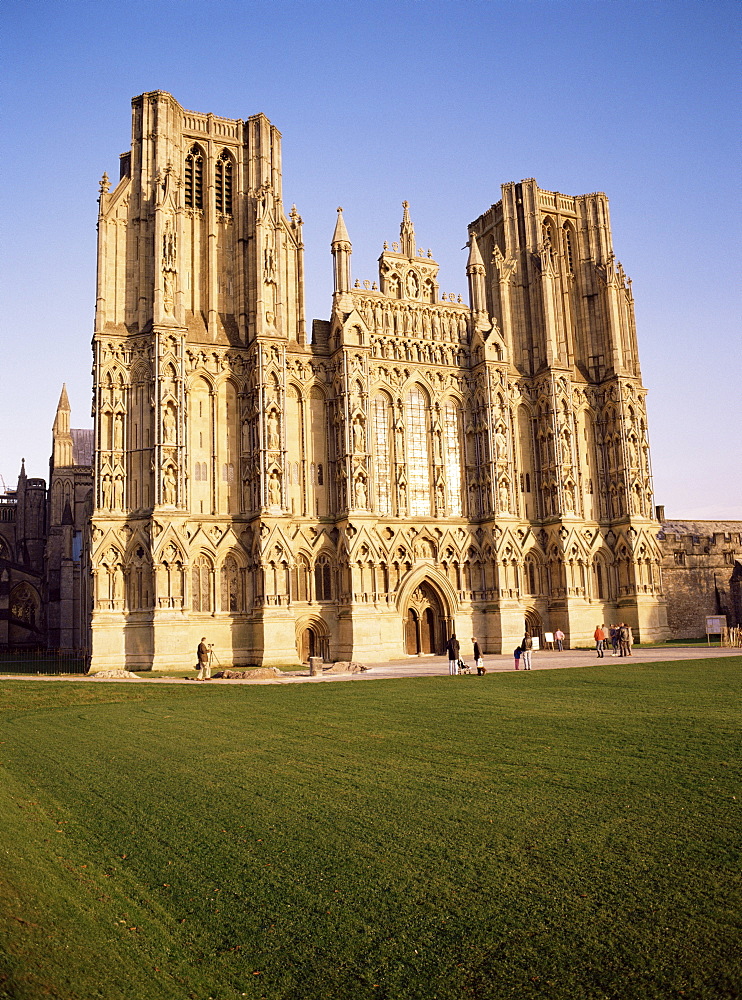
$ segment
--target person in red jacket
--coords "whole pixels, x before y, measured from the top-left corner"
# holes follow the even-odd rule
[[[598,625],[594,633],[594,638],[596,642],[596,650],[598,658],[604,658],[604,644],[606,637],[604,625]]]

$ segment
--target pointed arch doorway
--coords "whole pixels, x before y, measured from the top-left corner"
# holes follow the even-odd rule
[[[529,632],[533,636],[538,637],[541,645],[543,648],[543,624],[541,618],[535,610],[529,609],[525,611],[524,620],[524,629]]]
[[[405,630],[405,648],[408,655],[436,654],[442,652],[445,642],[446,619],[441,598],[433,586],[424,581],[413,592],[408,602],[404,620]]]
[[[329,635],[326,625],[321,621],[315,619],[301,624],[297,632],[297,648],[300,661],[306,664],[312,656],[321,656],[326,662],[329,658]]]

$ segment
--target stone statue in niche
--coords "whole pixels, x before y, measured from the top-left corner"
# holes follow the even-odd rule
[[[269,478],[268,487],[268,491],[269,503],[273,506],[280,506],[280,485],[277,473],[274,472]]]
[[[164,273],[163,288],[163,304],[164,310],[167,315],[172,316],[174,311],[174,277],[172,272],[167,271]]]
[[[267,234],[265,239],[264,258],[264,272],[266,281],[274,281],[276,276],[275,261],[275,257],[274,250],[271,244],[270,236]]]
[[[404,452],[404,428],[401,411],[395,424],[395,440],[397,461],[402,463]]]
[[[566,512],[574,512],[575,502],[574,489],[570,483],[565,488],[565,494],[564,492]]]
[[[499,486],[498,494],[500,510],[503,512],[508,512],[509,508],[509,492],[507,487],[504,483]]]
[[[267,422],[267,445],[270,450],[278,450],[280,442],[279,433],[279,423],[277,414],[275,410],[271,410]]]
[[[107,475],[103,477],[102,490],[102,502],[104,508],[110,509],[111,505],[112,496],[111,477]]]
[[[172,269],[176,266],[177,252],[176,235],[172,229],[170,220],[167,220],[165,231],[163,234],[163,247],[162,260],[163,268]]]
[[[123,506],[123,479],[121,475],[117,475],[114,480],[113,487],[113,506],[117,509],[121,509]]]
[[[562,439],[561,445],[562,457],[562,461],[565,466],[571,464],[571,451],[569,435],[566,432]]]
[[[163,429],[164,443],[171,444],[175,443],[176,433],[176,420],[173,405],[168,403],[163,416]]]
[[[114,418],[114,449],[120,450],[123,446],[123,414],[116,414]]]
[[[364,480],[361,478],[357,478],[355,486],[355,500],[357,508],[366,508],[367,504],[367,494]]]
[[[507,459],[507,439],[502,425],[498,425],[495,437],[495,450],[496,456],[499,460],[503,461]]]
[[[166,470],[163,481],[163,502],[168,505],[174,505],[176,501],[176,479],[173,467],[169,465]]]
[[[354,451],[360,454],[365,453],[365,430],[362,418],[357,417],[353,424],[353,429]]]

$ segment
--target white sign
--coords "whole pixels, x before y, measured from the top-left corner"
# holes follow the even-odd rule
[[[533,636],[532,639],[533,646],[533,650],[539,650],[540,648],[540,640],[538,636]]]
[[[554,641],[554,634],[550,632],[546,632],[545,634],[544,632],[544,639],[546,643],[553,643]]]
[[[726,628],[727,624],[726,616],[706,616],[706,635],[721,635]]]

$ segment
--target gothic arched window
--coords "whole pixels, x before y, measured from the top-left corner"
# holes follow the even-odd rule
[[[203,209],[203,172],[204,158],[201,149],[194,144],[187,155],[185,162],[185,207]]]
[[[307,601],[309,596],[309,564],[306,556],[300,555],[297,560],[295,571],[295,599],[298,601]]]
[[[427,404],[425,394],[418,388],[413,388],[407,396],[405,410],[407,437],[407,460],[409,491],[409,511],[412,516],[429,516],[431,507],[430,486],[430,461],[428,445],[427,420]]]
[[[221,214],[232,216],[232,180],[233,172],[232,159],[227,151],[223,150],[216,163],[216,211]]]
[[[453,516],[462,516],[462,485],[459,408],[452,402],[448,402],[445,407],[445,418],[444,425],[446,460],[446,480],[448,512]]]
[[[374,439],[374,458],[376,505],[379,513],[383,515],[391,515],[392,511],[391,494],[391,470],[389,420],[390,402],[386,396],[381,395],[374,398],[372,412]]]
[[[332,578],[331,567],[329,561],[326,556],[321,556],[317,561],[314,568],[315,586],[315,599],[319,601],[328,601],[332,600]]]
[[[202,555],[194,562],[192,570],[192,610],[198,612],[208,612],[212,610],[211,601],[213,568],[207,557]]]
[[[240,574],[238,565],[234,556],[229,555],[224,562],[221,569],[221,611],[238,612],[243,610],[243,603],[240,591]]]
[[[565,223],[563,227],[564,241],[564,248],[567,267],[568,274],[574,274],[574,262],[575,264],[574,249],[573,234],[570,225]]]

